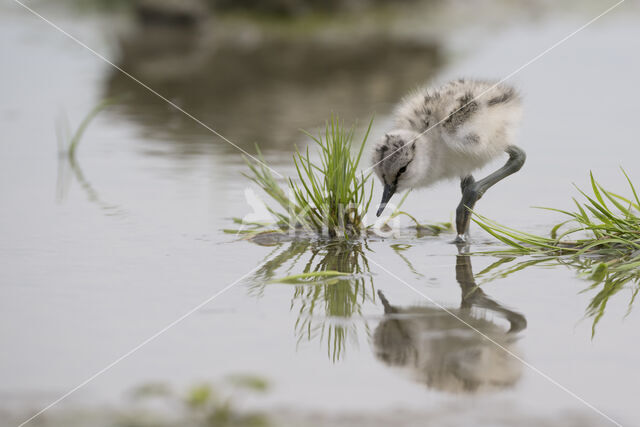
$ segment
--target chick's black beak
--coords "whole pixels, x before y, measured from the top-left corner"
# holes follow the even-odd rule
[[[376,216],[379,217],[382,213],[384,210],[388,202],[395,192],[396,190],[395,186],[386,184],[384,188],[381,202],[377,211]]]

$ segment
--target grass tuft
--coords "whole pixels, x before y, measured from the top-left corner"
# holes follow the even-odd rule
[[[556,225],[551,229],[548,237],[523,232],[499,224],[474,212],[474,221],[486,231],[510,247],[505,253],[520,255],[525,254],[566,255],[592,255],[604,258],[608,269],[621,270],[640,264],[640,202],[633,184],[624,170],[633,198],[628,198],[607,190],[599,184],[591,172],[590,176],[592,195],[578,188],[578,190],[587,201],[581,202],[574,198],[576,210],[572,212],[564,210],[549,208],[544,209],[561,213],[569,218]]]
[[[373,121],[371,120],[357,152],[352,156],[352,146],[355,127],[347,129],[337,116],[332,116],[326,124],[324,134],[315,136],[305,132],[317,146],[320,157],[317,161],[312,160],[309,148],[303,151],[297,150],[293,157],[298,177],[288,179],[288,191],[281,187],[269,168],[264,163],[262,156],[258,149],[258,157],[263,163],[246,161],[252,173],[246,176],[258,185],[280,208],[267,206],[268,211],[277,219],[277,225],[282,231],[299,229],[331,237],[346,237],[359,236],[366,228],[364,218],[372,199],[373,181],[369,187],[368,182],[370,175],[358,170],[364,149]]]
[[[588,306],[586,312],[588,316],[593,317],[592,336],[595,332],[595,327],[604,314],[608,299],[622,289],[630,285],[632,289],[632,296],[629,306],[629,311],[640,288],[640,200],[637,192],[626,171],[622,171],[628,183],[631,195],[626,197],[605,189],[590,173],[591,194],[577,188],[584,200],[580,201],[574,198],[575,210],[570,211],[548,208],[544,209],[562,213],[568,218],[551,228],[548,237],[523,232],[497,223],[474,212],[474,221],[487,232],[509,247],[504,250],[484,252],[488,254],[510,257],[521,255],[533,255],[533,259],[499,271],[498,276],[503,277],[532,265],[564,264],[576,270],[584,277],[594,282],[586,291],[600,289]],[[516,258],[504,258],[498,264],[507,264]]]

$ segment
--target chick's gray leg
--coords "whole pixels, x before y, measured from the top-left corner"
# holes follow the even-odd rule
[[[456,228],[457,236],[453,243],[462,244],[466,243],[471,214],[470,210],[474,208],[476,202],[479,198],[475,189],[476,183],[472,176],[468,176],[461,179],[462,198],[456,210]]]
[[[526,159],[526,153],[518,147],[514,146],[509,146],[506,151],[510,156],[504,166],[479,181],[475,181],[471,175],[464,177],[461,182],[462,195],[462,199],[456,210],[456,226],[457,236],[453,243],[465,243],[471,216],[471,212],[474,208],[476,203],[488,189],[503,179],[521,169]]]

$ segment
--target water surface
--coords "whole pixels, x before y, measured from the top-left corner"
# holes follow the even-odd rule
[[[264,247],[221,232],[232,225],[230,219],[251,212],[244,199],[245,169],[240,153],[55,30],[10,3],[2,6],[0,35],[4,64],[1,72],[0,217],[0,391],[5,409],[25,413],[60,396],[216,292],[244,277],[231,289],[73,394],[58,409],[122,404],[127,390],[152,380],[180,388],[244,371],[267,378],[273,387],[266,396],[242,402],[309,423],[347,412],[385,419],[401,409],[410,422],[429,416],[449,425],[546,425],[609,425],[608,421],[583,403],[582,399],[626,426],[640,423],[635,406],[638,374],[637,312],[625,317],[631,291],[612,297],[593,339],[585,310],[595,292],[580,293],[590,284],[566,268],[529,268],[488,284],[473,276],[497,260],[487,256],[460,256],[449,235],[418,237],[407,228],[396,238],[327,247],[297,241]],[[471,43],[457,32],[410,43],[376,36],[342,44],[273,40],[238,45],[169,34],[170,46],[151,45],[131,23],[44,8],[58,24],[245,149],[259,142],[269,162],[286,176],[294,172],[289,156],[295,144],[306,143],[298,128],[317,129],[332,110],[365,123],[375,111],[375,138],[389,125],[392,106],[410,88],[427,81],[462,76],[503,77],[588,20],[590,12],[554,15],[483,33]],[[520,140],[530,157],[522,172],[495,187],[477,205],[482,214],[517,227],[542,233],[558,217],[529,208],[533,205],[570,207],[571,183],[585,184],[590,169],[610,188],[623,188],[619,164],[638,180],[636,100],[640,92],[633,83],[640,70],[637,16],[619,12],[602,19],[512,78],[527,100]],[[74,167],[58,157],[54,123],[64,113],[74,125],[103,97],[122,96],[118,104],[101,114],[86,133]],[[405,209],[426,221],[449,220],[459,199],[457,182],[411,195]],[[359,271],[359,277],[312,289],[265,283],[268,279],[302,271],[306,267]],[[458,323],[452,312],[578,396],[573,396]],[[474,227],[475,248],[494,248],[493,240]],[[482,282],[481,293],[463,297],[473,282]],[[388,299],[387,314],[377,291]]]

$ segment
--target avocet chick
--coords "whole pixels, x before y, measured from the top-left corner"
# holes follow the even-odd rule
[[[395,128],[386,134],[376,147],[373,158],[373,169],[384,185],[382,200],[377,213],[379,217],[394,193],[412,188],[427,187],[439,181],[459,177],[461,181],[462,199],[456,211],[456,243],[466,242],[472,208],[488,188],[517,171],[523,166],[526,156],[524,151],[514,145],[514,134],[521,115],[521,100],[515,89],[507,85],[484,81],[460,79],[436,88],[420,89],[403,100],[396,109]],[[505,152],[510,156],[505,165],[493,173],[477,182],[471,174]]]

